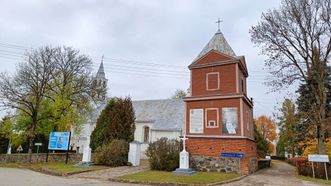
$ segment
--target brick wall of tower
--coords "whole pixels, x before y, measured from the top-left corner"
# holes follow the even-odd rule
[[[240,173],[248,174],[257,171],[256,150],[256,143],[249,139],[239,139],[207,138],[199,138],[189,137],[189,139],[187,142],[187,149],[192,157],[206,157],[207,160],[209,157],[220,158],[221,153],[240,153],[244,154],[244,158],[240,159]]]

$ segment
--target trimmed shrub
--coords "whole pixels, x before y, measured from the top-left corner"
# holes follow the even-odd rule
[[[299,165],[298,170],[299,175],[308,176],[313,177],[312,167],[312,163],[310,162],[306,162]],[[316,178],[325,179],[326,179],[324,167],[324,165],[323,163],[319,163],[315,162],[314,164],[314,168],[315,176]],[[330,179],[331,175],[331,166],[328,162],[326,165],[327,167],[328,176]]]
[[[96,164],[100,164],[114,167],[119,166],[123,166],[127,164],[128,153],[129,147],[128,143],[124,140],[119,140],[115,139],[109,144],[105,144],[100,147],[97,148],[95,153],[93,159]]]
[[[146,152],[146,154],[149,158],[149,164],[151,169],[154,170],[159,170],[172,171],[179,167],[179,152],[180,154],[181,147],[180,143],[176,140],[170,140],[166,138],[162,138],[150,144]]]
[[[302,164],[307,162],[308,161],[306,157],[296,157],[289,159],[288,162],[289,163],[294,166],[298,167]]]

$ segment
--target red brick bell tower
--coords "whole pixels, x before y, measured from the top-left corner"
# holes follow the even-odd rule
[[[198,56],[189,67],[191,74],[191,95],[185,98],[186,106],[186,134],[189,139],[187,146],[192,161],[196,169],[204,171],[235,171],[247,174],[253,172],[257,169],[256,148],[256,144],[254,140],[253,117],[253,103],[247,96],[246,78],[248,77],[248,72],[244,56],[237,56],[225,39],[222,33],[218,31],[204,48]],[[203,159],[207,164],[201,163]]]

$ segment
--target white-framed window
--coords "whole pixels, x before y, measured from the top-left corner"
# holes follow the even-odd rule
[[[220,88],[220,77],[219,72],[211,72],[206,74],[206,89],[210,91],[213,90],[219,90]]]
[[[189,123],[190,125],[189,132],[192,133],[203,133],[203,129],[204,115],[204,109],[190,109],[189,119],[190,119]]]

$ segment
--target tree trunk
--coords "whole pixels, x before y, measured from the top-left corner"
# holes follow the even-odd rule
[[[34,146],[33,141],[34,143],[35,134],[37,123],[38,122],[37,119],[37,113],[34,113],[32,119],[32,125],[29,141],[28,153],[29,157],[29,162],[33,161],[32,160],[32,151]]]
[[[320,129],[318,139],[317,150],[318,148],[318,154],[324,154],[324,155],[326,154],[325,143],[325,131],[322,129]]]
[[[29,162],[33,161],[32,160],[32,155],[33,145],[34,137],[30,137],[29,142],[28,152],[29,158]]]

